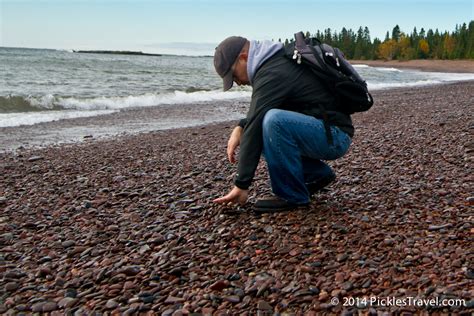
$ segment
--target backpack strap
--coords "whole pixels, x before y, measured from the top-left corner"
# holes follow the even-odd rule
[[[323,72],[330,72],[329,68],[321,55],[317,52],[315,48],[312,44],[308,44],[302,31],[294,34],[295,40],[295,49],[293,59],[297,59],[297,63],[301,63],[301,56],[304,54],[308,54],[313,55],[319,65],[322,69],[322,71],[317,71],[314,69],[312,69],[313,73],[318,77],[323,84],[325,84],[332,93],[335,98],[334,101],[334,105],[338,105],[339,101],[335,92],[334,86],[331,82],[331,77],[327,75]],[[321,106],[322,110],[322,114],[325,131],[327,140],[329,145],[333,145],[333,139],[326,110],[324,106]],[[316,39],[316,44],[317,44],[321,52],[323,52],[322,45],[320,41]]]

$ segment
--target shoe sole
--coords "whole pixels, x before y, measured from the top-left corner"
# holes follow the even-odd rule
[[[281,208],[252,208],[253,212],[258,214],[271,213],[275,213],[286,212],[300,209],[307,208],[309,204],[305,204],[303,205],[297,205],[289,207]]]

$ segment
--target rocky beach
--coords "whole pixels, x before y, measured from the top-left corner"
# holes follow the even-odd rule
[[[350,152],[344,158],[330,163],[337,173],[337,181],[325,191],[316,195],[308,208],[290,212],[258,216],[252,213],[250,204],[270,191],[264,160],[259,166],[248,205],[237,207],[214,205],[212,200],[230,190],[235,167],[228,162],[225,154],[227,139],[236,122],[214,123],[202,126],[150,132],[35,149],[21,149],[0,155],[0,313],[8,315],[36,314],[63,315],[374,315],[443,315],[447,314],[470,315],[474,310],[474,179],[472,171],[474,148],[474,80],[461,83],[374,91],[375,105],[370,111],[353,115],[356,132]]]

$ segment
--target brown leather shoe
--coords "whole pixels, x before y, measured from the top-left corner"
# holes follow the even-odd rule
[[[283,199],[276,196],[260,199],[254,204],[253,209],[255,213],[265,213],[278,212],[287,211],[307,206],[310,203],[300,204],[296,204],[290,203]]]

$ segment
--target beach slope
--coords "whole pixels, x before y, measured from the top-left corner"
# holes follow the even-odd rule
[[[374,109],[353,116],[356,132],[350,152],[346,157],[331,163],[338,175],[337,182],[327,191],[315,196],[308,209],[259,217],[250,212],[250,205],[237,208],[214,205],[211,201],[230,190],[234,168],[225,158],[226,143],[234,122],[142,134],[0,155],[0,260],[2,279],[0,313],[17,313],[22,311],[88,314],[100,312],[170,315],[175,311],[209,314],[216,312],[261,314],[310,312],[332,315],[355,309],[356,303],[362,312],[384,311],[445,313],[451,311],[468,314],[473,310],[473,259],[472,255],[474,188],[472,175],[474,122],[473,115],[474,85],[473,81],[439,86],[374,91]],[[251,192],[251,202],[270,191],[267,175],[262,161]],[[426,301],[410,301],[409,297],[427,299],[454,306],[428,306]],[[387,303],[386,298],[404,299],[404,306]]]

